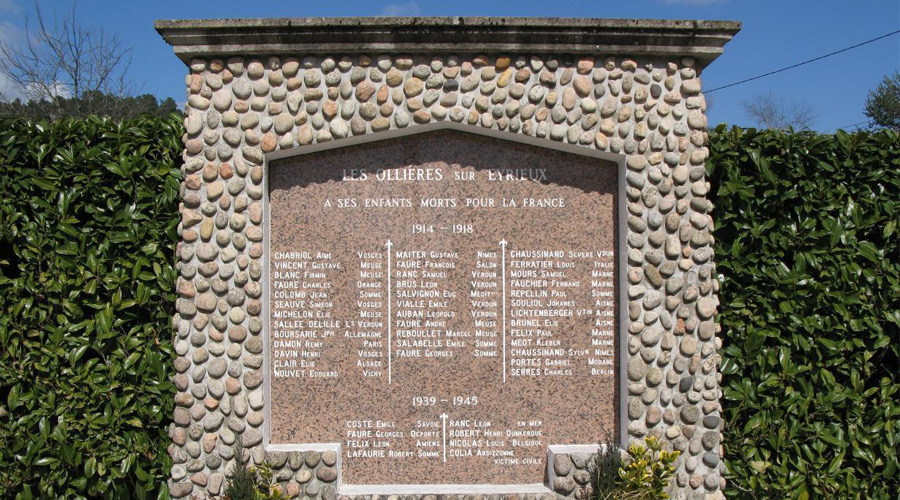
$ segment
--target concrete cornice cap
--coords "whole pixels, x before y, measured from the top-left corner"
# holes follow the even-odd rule
[[[291,55],[397,54],[402,53],[456,54],[471,53],[606,55],[674,58],[690,56],[705,66],[722,53],[723,47],[741,28],[740,22],[726,21],[497,17],[345,17],[337,18],[210,19],[204,20],[158,20],[154,27],[185,63],[196,57]]]

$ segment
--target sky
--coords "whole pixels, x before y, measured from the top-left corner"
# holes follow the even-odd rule
[[[181,104],[186,100],[184,82],[185,66],[152,27],[156,19],[374,16],[501,16],[727,20],[743,22],[742,30],[725,46],[724,53],[701,74],[705,91],[821,56],[900,29],[900,0],[634,0],[500,1],[350,0],[320,2],[306,1],[173,1],[83,0],[75,6],[79,22],[119,34],[124,45],[131,47],[132,63],[129,72],[138,92],[173,98]],[[829,134],[840,128],[851,131],[868,123],[863,112],[867,93],[878,86],[884,77],[900,70],[900,35],[894,35],[865,46],[765,78],[707,94],[710,124],[757,125],[745,109],[745,103],[758,101],[761,96],[772,96],[789,108],[799,106],[814,111],[811,128]],[[9,44],[23,40],[26,15],[34,19],[34,0],[0,0],[0,38]],[[68,13],[74,5],[73,0],[37,0],[45,18]],[[0,78],[0,92],[7,84]]]

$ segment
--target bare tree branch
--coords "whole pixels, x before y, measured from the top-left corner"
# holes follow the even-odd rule
[[[815,111],[805,103],[793,101],[788,102],[770,92],[743,101],[742,104],[745,110],[754,120],[757,126],[768,129],[783,129],[792,128],[800,130],[810,130],[816,115]]]
[[[35,22],[25,18],[25,39],[19,44],[0,40],[0,70],[24,97],[26,102],[51,103],[54,109],[53,118],[69,115],[83,116],[107,111],[96,106],[112,103],[119,104],[115,99],[97,99],[87,98],[98,94],[122,99],[133,95],[127,72],[130,66],[130,48],[125,47],[117,33],[111,34],[91,25],[83,25],[78,22],[75,7],[63,17],[54,16],[53,23],[49,22],[35,2]],[[73,108],[69,102],[79,104]]]

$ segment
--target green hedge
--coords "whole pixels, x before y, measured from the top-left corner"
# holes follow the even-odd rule
[[[725,445],[731,498],[893,498],[899,489],[900,398],[900,139],[895,132],[830,136],[720,128],[711,133],[710,195],[715,205],[717,264],[723,279],[720,320],[724,342]],[[166,453],[174,390],[169,380],[172,354],[170,320],[175,299],[174,247],[177,237],[181,117],[116,123],[95,118],[38,125],[21,121],[0,122],[0,498],[164,498],[170,461]]]
[[[724,345],[725,451],[730,480],[727,493],[734,498],[895,498],[900,488],[898,453],[900,444],[900,254],[900,137],[894,132],[825,135],[718,128],[711,136],[709,169],[713,192],[717,267],[723,278],[720,315]]]
[[[20,120],[0,122],[0,498],[167,498],[165,482],[169,469],[166,428],[171,419],[174,391],[171,382],[171,326],[176,275],[174,269],[182,127],[180,116],[146,118],[120,124],[96,118],[36,124]]]

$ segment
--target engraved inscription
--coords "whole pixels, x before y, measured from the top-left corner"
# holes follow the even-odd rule
[[[617,328],[615,211],[616,167],[600,160],[452,132],[437,132],[272,162],[269,173],[269,350],[272,443],[340,442],[344,484],[542,483],[548,444],[596,444],[616,423]]]

